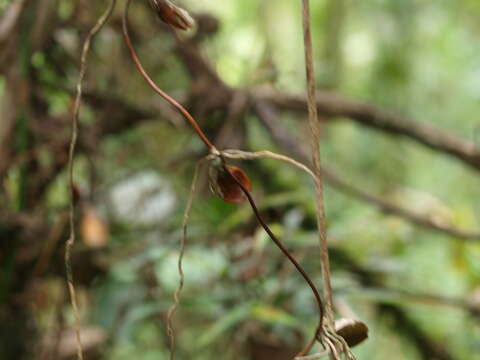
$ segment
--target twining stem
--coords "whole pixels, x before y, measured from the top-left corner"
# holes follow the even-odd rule
[[[233,149],[229,149],[227,150],[222,150],[221,152],[222,156],[232,159],[239,159],[250,160],[262,158],[268,158],[278,160],[292,165],[302,170],[314,179],[315,179],[314,173],[305,165],[297,161],[290,157],[280,154],[265,150],[254,152],[249,152]]]
[[[320,295],[315,285],[302,267],[274,234],[264,220],[260,213],[252,196],[246,187],[239,181],[233,175],[225,164],[223,164],[223,168],[241,189],[247,198],[257,220],[267,233],[276,245],[290,261],[302,276],[309,286],[315,297],[318,308],[319,316],[319,323],[315,335],[309,344],[296,356],[303,356],[308,354],[322,331],[323,327],[324,306]]]
[[[195,195],[199,171],[207,158],[203,158],[196,165],[186,206],[184,211],[182,223],[182,236],[178,261],[177,265],[178,271],[180,277],[178,286],[174,294],[174,301],[167,314],[167,333],[170,339],[170,360],[175,360],[175,333],[173,325],[173,318],[177,308],[180,303],[180,297],[184,284],[185,277],[183,270],[183,257],[184,257],[187,240],[187,236],[188,222]]]
[[[98,20],[94,26],[89,32],[84,42],[81,56],[80,69],[76,89],[76,95],[74,103],[72,119],[72,130],[69,150],[68,163],[68,170],[70,194],[70,207],[69,212],[70,234],[66,244],[65,257],[65,262],[67,281],[70,297],[71,304],[75,318],[75,331],[77,350],[77,360],[83,360],[83,352],[80,331],[80,319],[73,278],[73,273],[71,263],[71,251],[75,242],[75,205],[74,166],[74,157],[78,135],[80,106],[81,102],[83,81],[86,73],[87,59],[92,39],[102,28],[112,13],[117,0],[111,0],[108,7]]]
[[[208,138],[192,116],[185,108],[169,95],[158,87],[145,70],[138,57],[130,39],[128,28],[128,11],[131,0],[127,0],[122,20],[123,34],[125,42],[129,50],[131,58],[134,62],[137,69],[151,87],[156,92],[179,111],[184,117],[211,152],[217,153],[216,148]]]
[[[312,163],[313,171],[315,175],[316,204],[317,210],[317,222],[319,230],[321,261],[324,293],[326,304],[325,308],[327,324],[332,328],[334,327],[332,286],[331,287],[329,258],[328,249],[328,243],[326,231],[326,222],[324,205],[323,184],[321,178],[320,138],[320,126],[318,118],[315,95],[315,79],[313,61],[312,40],[310,22],[310,7],[309,0],[302,0],[302,8],[305,58],[307,85],[309,122],[311,133],[311,143]]]

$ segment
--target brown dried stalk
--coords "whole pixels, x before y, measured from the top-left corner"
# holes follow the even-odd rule
[[[339,350],[346,355],[347,359],[355,359],[344,339],[335,333],[333,307],[333,294],[330,276],[330,269],[328,247],[328,242],[326,230],[326,221],[324,203],[320,149],[320,123],[318,120],[318,116],[316,104],[316,91],[313,58],[312,42],[310,18],[310,0],[302,0],[302,12],[304,40],[305,61],[307,84],[309,123],[311,132],[311,150],[313,171],[315,175],[314,183],[316,192],[317,222],[319,231],[320,245],[320,252],[323,282],[324,296],[326,300],[326,305],[325,309],[326,317],[325,328],[320,329],[322,341],[330,352],[330,357],[336,360],[340,360]]]
[[[327,323],[333,328],[333,305],[332,288],[330,278],[330,274],[328,250],[328,244],[326,232],[326,224],[323,194],[323,186],[321,178],[320,139],[320,130],[316,105],[315,100],[315,79],[313,63],[312,38],[311,37],[309,0],[302,0],[303,12],[304,45],[307,83],[308,101],[309,122],[311,133],[311,150],[313,171],[315,175],[316,204],[317,206],[317,221],[319,230],[323,278],[324,286],[324,292],[326,303],[326,309]]]
[[[116,4],[116,0],[111,0],[108,7],[98,20],[94,26],[89,32],[84,42],[81,56],[79,78],[78,76],[72,119],[72,130],[69,150],[68,163],[68,168],[70,195],[70,207],[69,211],[70,231],[69,239],[67,240],[65,254],[65,264],[68,289],[69,289],[71,305],[73,309],[75,318],[75,330],[77,349],[77,360],[83,360],[83,352],[80,333],[80,317],[77,303],[73,277],[73,273],[71,263],[71,251],[75,242],[75,193],[74,178],[73,174],[74,170],[74,158],[78,134],[80,106],[81,102],[83,81],[86,73],[87,59],[92,39],[101,29],[105,24],[111,15]]]

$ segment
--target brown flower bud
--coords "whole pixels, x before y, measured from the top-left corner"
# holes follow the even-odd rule
[[[251,183],[245,172],[241,169],[235,166],[225,165],[229,172],[228,172],[221,166],[212,165],[210,169],[210,184],[212,191],[225,201],[232,203],[240,203],[246,200],[246,197],[235,179],[248,191],[251,189]],[[234,180],[231,176],[235,177]]]
[[[190,29],[195,24],[194,20],[187,11],[175,5],[169,0],[149,0],[151,6],[161,20],[177,29],[186,30]]]

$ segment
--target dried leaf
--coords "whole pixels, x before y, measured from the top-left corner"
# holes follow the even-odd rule
[[[97,212],[93,207],[90,206],[85,208],[81,223],[80,229],[83,241],[88,247],[93,248],[102,248],[106,246],[108,241],[109,235],[109,231],[108,226],[105,221],[101,218]]]
[[[354,347],[368,338],[368,326],[364,322],[357,320],[343,318],[335,321],[335,330],[337,334],[344,338],[349,347]]]
[[[157,15],[162,21],[176,28],[183,30],[187,30],[193,27],[195,20],[191,17],[187,11],[175,5],[168,0],[150,0],[150,4]]]
[[[246,198],[242,190],[231,176],[234,176],[237,181],[241,183],[243,187],[249,191],[251,190],[251,183],[248,177],[244,171],[236,166],[226,165],[226,167],[230,173],[229,173],[221,166],[212,165],[210,173],[210,184],[213,192],[215,193],[225,201],[232,203],[240,203],[246,200]]]

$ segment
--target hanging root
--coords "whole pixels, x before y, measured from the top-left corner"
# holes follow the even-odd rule
[[[68,159],[68,172],[69,178],[70,200],[69,221],[70,219],[70,234],[66,243],[65,256],[65,263],[66,273],[71,305],[73,309],[75,320],[75,330],[77,350],[77,360],[83,360],[83,352],[80,331],[81,327],[75,288],[73,278],[73,273],[71,263],[71,251],[75,242],[75,218],[74,179],[73,174],[75,150],[78,136],[80,106],[82,94],[82,87],[84,78],[86,73],[87,59],[92,39],[101,29],[105,24],[112,13],[117,0],[111,0],[108,7],[98,20],[94,26],[89,32],[84,42],[81,56],[80,69],[76,89],[76,94],[74,104],[72,120],[72,129]]]
[[[173,325],[173,317],[179,305],[181,293],[184,285],[183,259],[185,251],[187,239],[187,230],[189,217],[195,195],[198,177],[198,174],[202,166],[205,162],[206,158],[199,161],[196,165],[185,210],[184,211],[182,225],[182,232],[183,232],[181,240],[178,262],[179,284],[174,294],[174,301],[167,314],[167,333],[170,339],[170,359],[175,360],[175,333]]]

